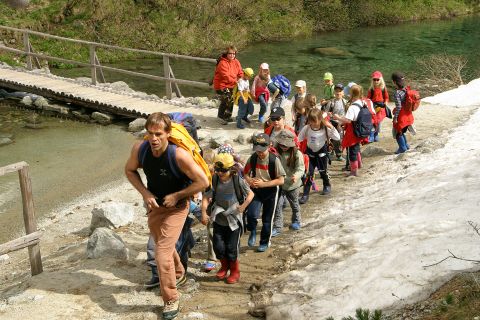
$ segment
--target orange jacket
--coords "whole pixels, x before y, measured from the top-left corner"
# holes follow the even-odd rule
[[[243,71],[240,63],[238,59],[229,60],[225,57],[222,57],[216,67],[213,81],[213,85],[215,90],[222,90],[226,88],[232,89],[236,86],[237,80],[243,76]]]

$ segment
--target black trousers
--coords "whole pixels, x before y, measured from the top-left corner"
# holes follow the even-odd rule
[[[239,227],[235,230],[232,231],[229,226],[223,226],[213,221],[213,236],[212,241],[215,254],[218,259],[226,259],[232,261],[237,260],[239,251],[240,239],[241,234],[242,230],[242,227],[239,223]]]
[[[220,103],[218,110],[217,116],[218,118],[226,120],[231,118],[232,117],[233,109],[233,99],[231,89],[227,91],[217,90],[216,89],[216,93],[219,95]]]

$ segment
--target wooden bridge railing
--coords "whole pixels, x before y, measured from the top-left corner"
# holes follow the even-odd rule
[[[6,254],[10,252],[19,250],[28,247],[31,270],[31,274],[36,275],[43,272],[43,268],[42,263],[39,244],[42,233],[37,231],[32,194],[31,182],[28,169],[29,165],[25,162],[19,162],[8,166],[0,167],[0,176],[13,172],[18,171],[19,175],[20,185],[22,197],[23,209],[23,215],[26,232],[26,235],[9,242],[0,245],[0,255]]]
[[[166,85],[166,94],[168,98],[172,98],[172,85],[174,85],[177,95],[181,95],[178,84],[181,84],[205,88],[210,88],[210,83],[180,79],[176,79],[170,64],[170,58],[182,59],[207,62],[210,63],[216,63],[216,59],[196,57],[145,50],[129,48],[82,40],[73,39],[39,32],[26,29],[21,29],[0,25],[0,30],[7,30],[23,34],[23,50],[8,47],[4,45],[0,45],[0,50],[2,50],[26,56],[28,70],[32,70],[34,65],[38,68],[41,68],[38,59],[43,59],[49,61],[56,61],[80,66],[89,67],[91,71],[91,80],[93,85],[96,85],[98,81],[106,82],[103,75],[103,70],[107,70],[134,76],[160,81],[165,81]],[[163,57],[164,76],[158,76],[110,67],[101,65],[96,52],[96,48],[113,49],[129,52],[159,56]],[[71,42],[87,46],[89,47],[89,63],[84,62],[35,53],[30,41],[30,35],[34,35],[57,40]]]

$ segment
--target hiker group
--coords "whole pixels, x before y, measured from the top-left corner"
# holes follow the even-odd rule
[[[194,215],[207,227],[208,249],[204,270],[210,271],[220,266],[214,277],[232,285],[240,280],[240,239],[243,233],[248,232],[247,245],[259,252],[268,251],[273,239],[284,231],[283,211],[289,204],[292,212],[289,228],[294,231],[302,229],[301,204],[308,203],[311,190],[318,190],[314,175],[319,174],[323,187],[320,194],[326,196],[333,192],[328,170],[331,160],[346,161],[343,169],[348,176],[356,176],[362,165],[360,145],[378,142],[382,120],[387,117],[393,120],[392,132],[399,146],[395,153],[402,153],[409,149],[405,134],[407,130],[413,131],[413,112],[419,105],[419,93],[406,86],[404,75],[399,72],[392,73],[395,107],[392,112],[387,105],[389,97],[381,71],[371,73],[371,85],[365,97],[362,87],[352,82],[345,86],[334,82],[332,73],[325,72],[323,96],[317,102],[317,97],[307,92],[307,83],[301,79],[295,82],[296,92],[291,99],[292,107],[288,115],[294,127],[287,125],[285,108],[290,92],[290,81],[282,75],[271,77],[268,63],[262,63],[250,89],[249,80],[255,75],[251,68],[242,69],[234,46],[229,46],[217,65],[213,85],[221,100],[218,115],[223,125],[232,121],[234,106],[239,106],[235,121],[237,129],[244,129],[254,111],[254,101],[260,104],[258,119],[264,130],[252,136],[252,153],[244,162],[230,144],[221,145],[215,152],[203,154],[188,128],[189,124],[183,121],[184,127],[175,122],[175,116],[158,113],[150,114],[145,125],[147,135],[144,141],[135,144],[125,167],[127,178],[142,196],[147,210],[151,238],[148,245],[149,264],[152,269],[152,278],[146,285],[150,287],[159,285],[164,303],[163,319],[173,319],[178,315],[180,295],[176,288],[184,283],[188,258],[188,251],[194,242],[190,229]],[[145,186],[138,171],[142,167],[148,182]],[[261,228],[256,227],[261,218]]]

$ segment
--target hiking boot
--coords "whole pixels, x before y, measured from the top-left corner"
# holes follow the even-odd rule
[[[251,122],[251,121],[247,116],[242,119],[243,120],[247,123],[250,124]]]
[[[293,230],[297,231],[301,229],[300,223],[296,222],[295,222],[291,224],[290,227]]]
[[[172,300],[164,303],[163,314],[162,312],[163,318],[165,320],[171,320],[177,317],[177,316],[179,312],[179,299],[175,300]]]
[[[244,125],[241,123],[237,122],[236,128],[237,127],[239,129],[245,129],[245,125]]]
[[[144,283],[144,287],[147,288],[154,288],[159,286],[159,277],[154,275],[152,275],[151,279],[147,282]]]
[[[228,125],[228,121],[224,119],[221,119],[219,120],[221,125]]]
[[[308,203],[307,202],[309,198],[309,197],[308,195],[304,195],[299,199],[299,203],[302,204]]]
[[[257,248],[257,252],[264,252],[268,249],[268,245],[266,244],[262,244]]]
[[[260,123],[264,123],[265,121],[265,120],[264,116],[259,116],[258,120]]]
[[[342,157],[342,155],[338,155],[337,157],[336,155],[336,161],[345,161],[345,158]]]
[[[180,278],[176,280],[176,286],[177,288],[185,284],[187,280],[186,275],[187,274],[183,274],[181,278],[180,276]]]
[[[252,230],[250,233],[248,240],[248,246],[250,247],[254,247],[256,242],[256,230]]]
[[[346,171],[350,171],[350,169],[351,171],[350,166],[346,166],[342,168],[341,171],[346,172]]]
[[[321,195],[329,195],[331,192],[331,186],[324,186]]]
[[[271,237],[276,237],[280,235],[281,233],[282,232],[278,229],[273,228],[275,229],[272,230]]]
[[[204,272],[208,272],[207,273],[211,271],[216,268],[216,263],[211,261],[205,261],[203,264],[203,268]]]

